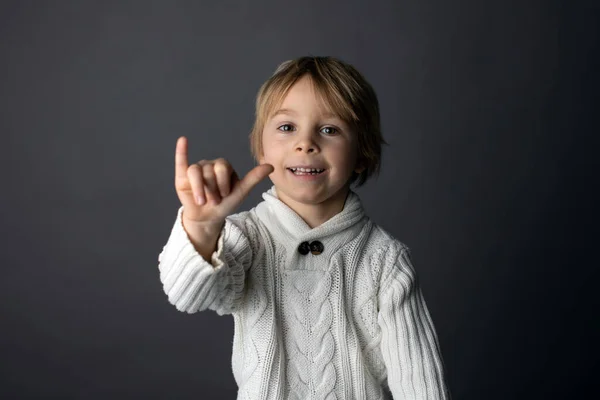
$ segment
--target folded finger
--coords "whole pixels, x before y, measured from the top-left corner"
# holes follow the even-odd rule
[[[219,191],[221,197],[226,197],[230,192],[230,187],[232,171],[232,167],[225,159],[220,159],[215,162],[214,167],[214,171],[216,178],[216,183],[218,187]]]
[[[221,199],[220,193],[217,185],[215,172],[213,163],[207,163],[202,166],[202,172],[204,184],[205,193],[207,202],[211,202],[214,204],[219,204]]]
[[[187,169],[186,175],[189,180],[194,198],[195,202],[199,205],[203,205],[206,201],[204,189],[204,182],[201,165],[194,164]]]

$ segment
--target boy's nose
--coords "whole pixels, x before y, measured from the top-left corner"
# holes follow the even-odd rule
[[[318,152],[319,148],[313,136],[309,134],[306,134],[301,136],[297,144],[296,145],[296,151],[309,153]]]
[[[306,145],[307,146],[301,145],[299,145],[296,150],[300,152],[312,153],[315,152],[315,147]]]

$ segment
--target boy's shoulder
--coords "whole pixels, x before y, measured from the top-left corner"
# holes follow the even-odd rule
[[[407,270],[407,264],[405,260],[410,260],[410,249],[407,244],[397,238],[391,233],[379,225],[372,222],[372,227],[366,248],[365,256],[374,280],[380,288],[396,273],[404,274],[408,272],[411,276],[413,274]]]
[[[380,251],[383,250],[399,255],[403,251],[410,253],[410,249],[407,244],[401,241],[388,231],[379,225],[372,221],[372,227],[369,238],[369,242],[375,245],[374,248]]]

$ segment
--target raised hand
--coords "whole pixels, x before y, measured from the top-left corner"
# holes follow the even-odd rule
[[[186,137],[180,137],[177,141],[175,159],[175,188],[180,201],[184,208],[184,218],[188,225],[194,225],[206,227],[222,225],[226,217],[234,212],[254,187],[274,170],[273,166],[266,164],[259,165],[250,171],[240,180],[229,162],[222,158],[214,160],[203,160],[192,165],[188,165],[188,143]]]

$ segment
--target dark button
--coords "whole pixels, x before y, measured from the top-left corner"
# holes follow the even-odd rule
[[[310,243],[310,250],[313,255],[318,255],[322,253],[324,249],[324,245],[319,241],[312,241],[314,242]]]
[[[299,245],[298,249],[299,253],[303,255],[307,255],[310,250],[310,247],[308,242],[303,242]]]

